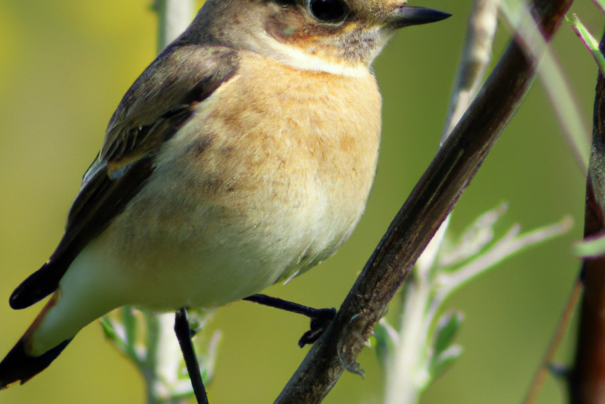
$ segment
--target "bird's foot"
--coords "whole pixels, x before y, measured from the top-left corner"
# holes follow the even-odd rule
[[[310,326],[310,330],[305,333],[300,339],[298,343],[299,347],[302,348],[307,344],[312,344],[318,340],[334,318],[336,316],[337,312],[335,308],[331,308],[327,309],[312,309],[316,311],[311,317]]]
[[[310,330],[305,333],[300,339],[298,344],[301,348],[308,344],[312,344],[318,340],[322,334],[327,328],[336,315],[337,312],[335,308],[321,309],[317,309],[280,299],[260,294],[256,294],[242,299],[275,308],[304,315],[311,319]]]

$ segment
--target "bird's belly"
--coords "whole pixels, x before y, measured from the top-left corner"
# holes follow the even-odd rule
[[[216,307],[258,292],[281,279],[296,275],[317,264],[332,254],[349,235],[363,212],[368,189],[360,189],[355,198],[344,201],[342,195],[330,194],[322,187],[309,186],[316,189],[290,190],[292,199],[279,202],[261,192],[225,198],[219,201],[200,200],[193,206],[180,206],[173,198],[180,199],[182,195],[165,195],[141,202],[156,209],[141,209],[128,219],[130,212],[126,212],[107,233],[106,248],[112,249],[112,256],[120,258],[115,268],[116,275],[127,294],[129,301],[124,303],[145,306],[155,309],[173,309],[184,306],[199,307]]]
[[[257,66],[255,60],[242,62],[241,71],[258,69],[253,74],[265,74],[268,80],[283,80],[283,86],[258,87],[238,77],[221,87],[211,98],[200,105],[197,115],[168,142],[157,159],[154,173],[146,185],[99,239],[108,256],[116,257],[115,277],[123,280],[127,303],[169,309],[185,306],[214,307],[254,294],[282,278],[310,268],[329,256],[350,234],[363,212],[375,173],[380,129],[380,99],[374,79],[368,72],[367,81],[318,73],[307,75],[262,63]]]

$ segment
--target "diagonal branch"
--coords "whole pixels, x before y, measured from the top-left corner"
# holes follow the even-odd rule
[[[385,313],[387,305],[403,282],[417,259],[472,179],[495,142],[519,107],[528,91],[535,73],[536,62],[532,57],[525,57],[520,46],[514,42],[509,47],[474,102],[443,146],[395,218],[343,303],[333,323],[310,351],[275,402],[279,404],[303,403],[308,404],[321,402],[335,384],[345,369],[359,372],[356,359],[374,325]],[[542,32],[548,41],[560,24],[573,0],[537,0],[532,2],[531,7]]]

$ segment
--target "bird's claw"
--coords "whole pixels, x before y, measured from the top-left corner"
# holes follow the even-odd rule
[[[302,348],[306,345],[315,343],[319,339],[323,333],[327,328],[336,315],[337,312],[335,308],[331,308],[329,309],[318,309],[311,317],[310,330],[305,333],[300,339],[298,343],[299,347]]]

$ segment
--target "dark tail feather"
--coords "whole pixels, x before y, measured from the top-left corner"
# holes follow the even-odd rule
[[[29,307],[34,304],[43,299],[57,289],[60,280],[68,268],[71,261],[65,266],[61,260],[57,262],[49,260],[49,262],[44,265],[37,271],[32,274],[17,287],[10,296],[9,303],[12,309],[19,310]]]
[[[25,351],[23,339],[21,339],[0,363],[0,391],[19,381],[23,384],[48,367],[51,363],[63,350],[71,341],[71,339],[63,342],[56,347],[37,357],[28,356]]]

